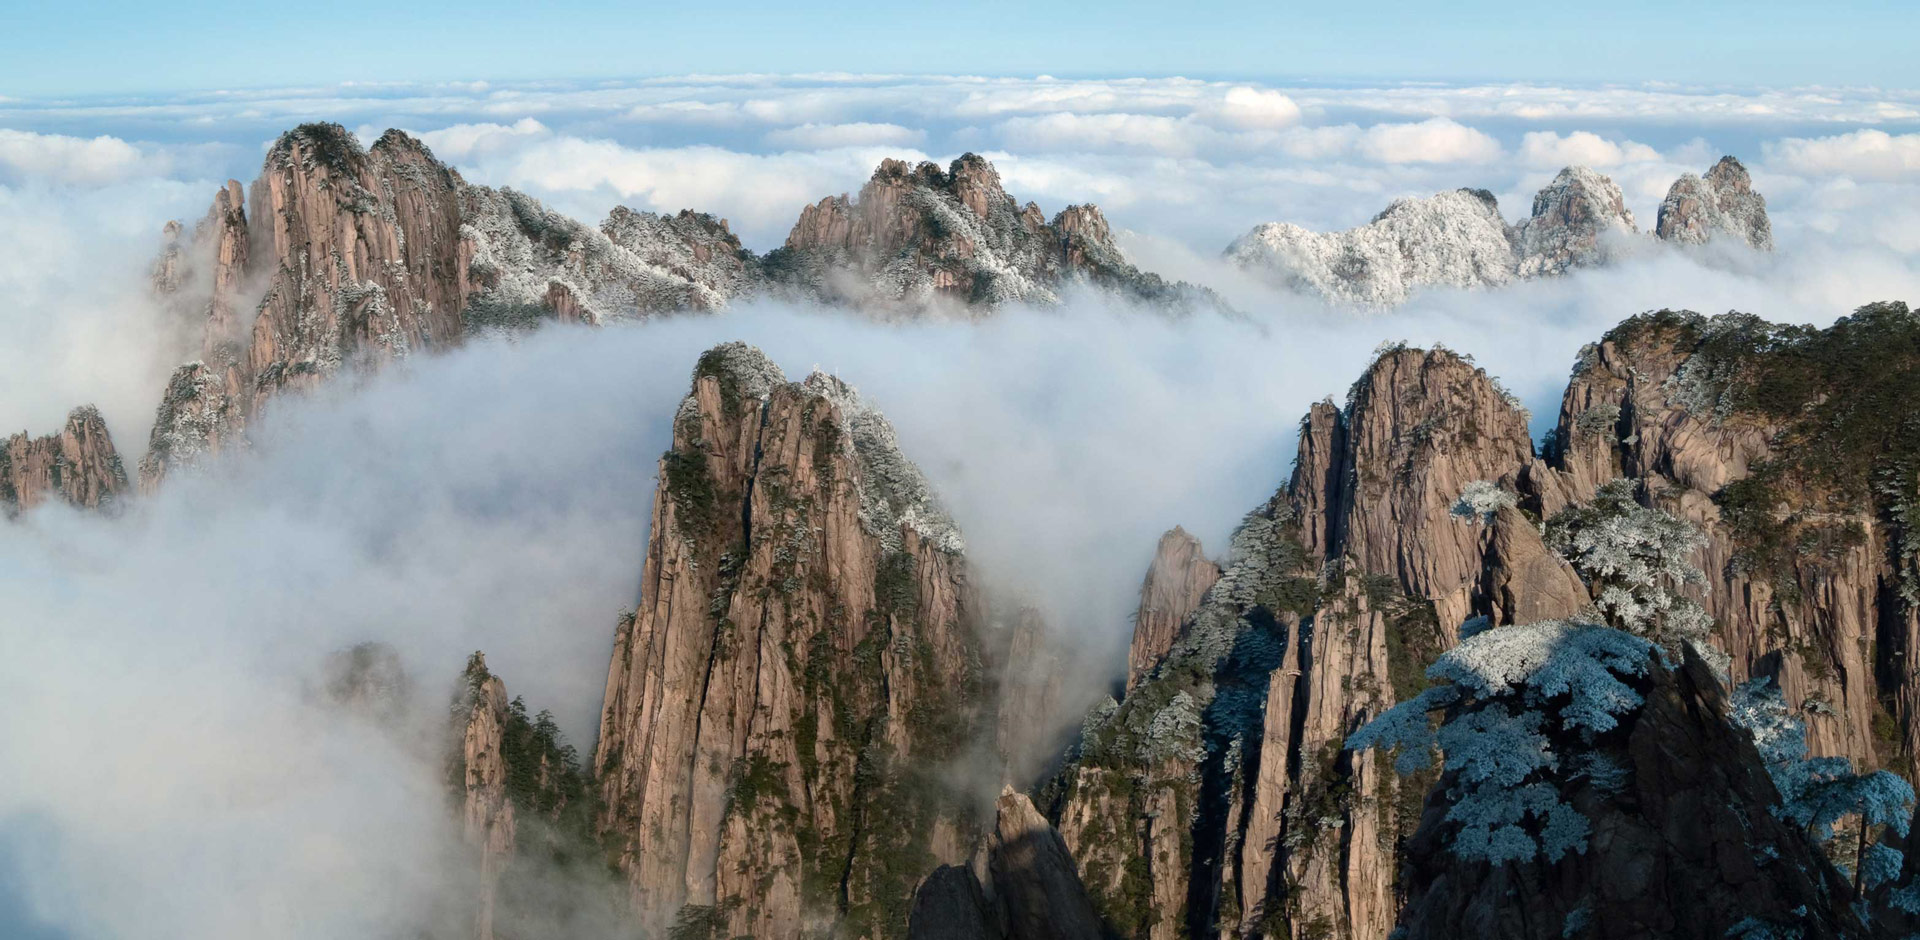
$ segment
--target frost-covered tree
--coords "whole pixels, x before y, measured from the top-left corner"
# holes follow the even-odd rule
[[[1810,837],[1833,852],[1835,825],[1851,819],[1855,836],[1851,864],[1842,863],[1851,870],[1856,892],[1890,880],[1901,869],[1901,852],[1869,840],[1872,835],[1889,828],[1906,836],[1916,795],[1906,780],[1884,770],[1860,775],[1846,757],[1809,757],[1802,723],[1792,715],[1777,684],[1769,677],[1759,677],[1737,686],[1730,701],[1730,718],[1752,734],[1756,747],[1782,799],[1775,815],[1804,828]]]
[[[1436,684],[1416,697],[1387,710],[1348,738],[1348,749],[1380,748],[1394,752],[1396,769],[1405,774],[1427,767],[1436,753],[1443,757],[1451,806],[1445,819],[1456,826],[1448,845],[1460,857],[1497,863],[1542,857],[1550,862],[1587,848],[1588,820],[1559,797],[1559,783],[1578,775],[1619,787],[1618,768],[1598,765],[1584,753],[1561,755],[1554,743],[1590,744],[1645,701],[1630,682],[1647,674],[1651,657],[1662,654],[1645,639],[1605,626],[1567,621],[1549,621],[1491,629],[1475,634],[1441,656],[1426,673]],[[1445,713],[1436,728],[1432,712]]]
[[[1712,621],[1700,604],[1680,594],[1682,586],[1701,582],[1705,577],[1691,562],[1691,554],[1703,544],[1704,536],[1695,525],[1658,509],[1641,505],[1636,497],[1638,484],[1628,479],[1615,479],[1601,486],[1590,501],[1563,509],[1547,521],[1546,543],[1565,558],[1596,591],[1596,605],[1609,624],[1672,646],[1688,641],[1704,645]]]
[[[1451,514],[1458,517],[1489,524],[1500,509],[1517,505],[1517,498],[1514,494],[1500,488],[1497,484],[1483,480],[1475,480],[1467,484],[1451,510]]]

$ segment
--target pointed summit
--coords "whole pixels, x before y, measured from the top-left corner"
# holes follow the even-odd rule
[[[1771,251],[1773,243],[1765,198],[1753,190],[1748,171],[1734,156],[1723,156],[1703,177],[1688,173],[1679,178],[1669,190],[1659,209],[1656,233],[1662,240],[1682,244],[1703,244],[1716,238],[1734,238],[1756,250]]]

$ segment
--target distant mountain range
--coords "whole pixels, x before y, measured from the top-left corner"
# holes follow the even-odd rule
[[[1553,276],[1605,263],[1631,251],[1641,235],[1616,183],[1586,167],[1567,167],[1535,196],[1530,215],[1513,226],[1506,223],[1491,192],[1463,189],[1423,198],[1396,200],[1363,227],[1325,234],[1287,223],[1266,223],[1236,240],[1225,252],[1230,261],[1286,287],[1368,307],[1393,306],[1426,287],[1498,287],[1518,279]],[[1733,156],[1726,156],[1703,176],[1685,174],[1673,184],[1661,206],[1652,237],[1675,244],[1697,245],[1716,240],[1732,241],[1762,252],[1773,248],[1764,198],[1752,189],[1748,171]]]

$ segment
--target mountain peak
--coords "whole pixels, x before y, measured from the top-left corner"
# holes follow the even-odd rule
[[[1774,245],[1764,197],[1753,190],[1749,173],[1735,157],[1728,155],[1721,158],[1703,177],[1688,173],[1673,183],[1659,209],[1656,232],[1659,238],[1673,243],[1699,245],[1720,237],[1733,238],[1756,250],[1770,251]]]

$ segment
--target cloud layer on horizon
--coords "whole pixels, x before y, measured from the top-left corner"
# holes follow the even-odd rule
[[[1617,177],[1636,213],[1646,219],[1679,172],[1701,172],[1723,152],[1743,157],[1772,201],[1783,245],[1802,231],[1800,197],[1835,179],[1891,188],[1880,201],[1920,205],[1909,189],[1920,183],[1920,92],[1882,89],[1740,89],[1668,86],[1440,85],[1272,86],[1175,78],[1081,79],[821,74],[664,77],[623,82],[398,84],[222,91],[154,99],[0,100],[0,184],[102,185],[141,176],[212,183],[227,175],[250,179],[270,137],[301,120],[336,119],[369,139],[389,125],[414,131],[475,181],[524,189],[575,216],[597,222],[616,202],[666,213],[689,207],[728,218],[751,248],[777,246],[804,203],[859,188],[881,155],[944,160],[969,149],[1000,162],[1010,190],[1052,212],[1069,203],[1097,201],[1119,227],[1183,241],[1196,251],[1218,251],[1234,236],[1263,221],[1291,221],[1321,230],[1358,225],[1394,198],[1468,186],[1495,191],[1511,220],[1523,214],[1533,192],[1562,165],[1583,161]]]

